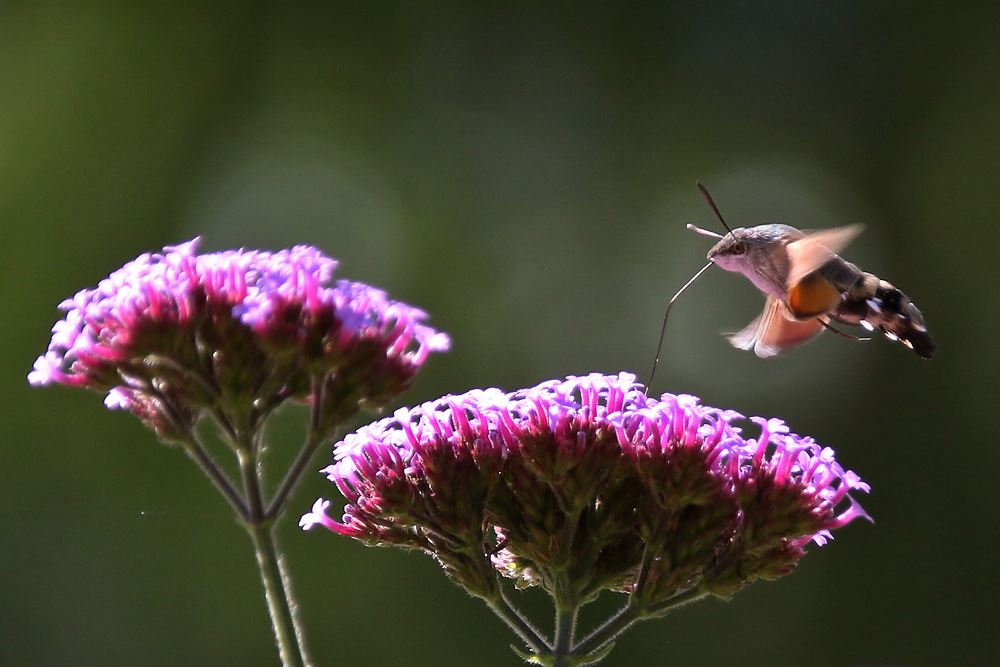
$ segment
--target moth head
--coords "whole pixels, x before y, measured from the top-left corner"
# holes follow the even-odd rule
[[[746,273],[745,267],[752,266],[775,253],[783,254],[785,245],[790,240],[802,237],[803,233],[785,224],[773,223],[747,228],[736,228],[729,234],[721,238],[708,252],[708,259],[725,270]]]
[[[730,233],[720,239],[709,251],[707,255],[708,260],[728,271],[740,272],[746,261],[746,255],[753,245],[753,239],[749,238],[748,230],[744,228],[736,228]]]

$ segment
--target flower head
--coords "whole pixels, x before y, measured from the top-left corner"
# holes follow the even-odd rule
[[[37,359],[28,379],[32,385],[59,383],[107,392],[105,405],[130,409],[168,441],[178,437],[206,412],[235,428],[255,429],[275,407],[287,400],[318,402],[319,418],[333,425],[367,404],[382,405],[407,387],[430,353],[448,349],[449,339],[424,324],[425,312],[388,298],[384,292],[364,284],[331,280],[337,262],[308,245],[275,252],[239,250],[198,255],[196,239],[157,253],[141,255],[100,282],[96,289],[85,289],[59,305],[67,316],[55,324],[47,353]]]
[[[509,394],[493,388],[440,398],[363,427],[334,446],[334,463],[324,471],[348,501],[340,522],[327,516],[329,501],[319,500],[299,523],[307,529],[317,524],[374,545],[392,545],[429,551],[468,591],[487,598],[496,592],[496,571],[525,585],[541,585],[551,592],[558,580],[571,582],[577,599],[588,599],[606,588],[636,594],[650,607],[693,589],[725,597],[757,578],[775,578],[792,570],[810,539],[822,545],[832,530],[866,514],[848,492],[869,490],[856,474],[840,468],[829,449],[789,432],[780,420],[753,419],[763,430],[758,438],[746,439],[736,424],[741,415],[701,405],[694,396],[664,394],[658,399],[646,397],[632,374],[592,375],[551,381]]]

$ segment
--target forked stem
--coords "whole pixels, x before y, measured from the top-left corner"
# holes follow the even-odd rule
[[[261,482],[262,470],[258,463],[258,456],[261,450],[258,442],[238,452],[238,457],[247,499],[250,518],[244,523],[253,543],[259,571],[265,591],[266,600],[276,641],[284,667],[304,667],[309,664],[304,641],[304,634],[296,616],[290,581],[284,571],[281,557],[274,538],[275,518],[266,516]]]

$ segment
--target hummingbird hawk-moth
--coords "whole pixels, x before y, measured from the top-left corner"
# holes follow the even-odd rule
[[[705,188],[699,182],[698,186],[729,233],[724,236],[687,225],[696,231],[720,239],[707,255],[708,261],[728,271],[744,274],[767,297],[763,312],[746,327],[729,338],[734,347],[754,351],[758,357],[773,357],[814,339],[826,328],[841,333],[831,326],[831,321],[872,330],[879,329],[891,340],[899,340],[922,358],[930,359],[936,350],[921,313],[905,294],[888,282],[860,269],[837,254],[862,230],[861,224],[807,233],[785,224],[766,224],[748,228],[729,229]]]

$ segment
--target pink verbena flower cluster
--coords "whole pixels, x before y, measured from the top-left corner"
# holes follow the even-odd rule
[[[241,250],[197,255],[198,238],[159,253],[143,254],[100,282],[96,289],[82,290],[59,306],[67,315],[55,325],[47,353],[37,359],[28,379],[34,385],[58,383],[107,392],[106,405],[130,409],[167,441],[181,436],[206,412],[233,428],[253,432],[275,408],[287,400],[324,402],[317,411],[332,427],[364,405],[380,406],[406,389],[430,353],[448,349],[449,338],[425,325],[426,313],[388,298],[382,290],[343,280],[330,284],[336,262],[309,245],[276,252]]]
[[[557,580],[571,581],[576,599],[587,599],[606,589],[634,593],[649,609],[693,588],[725,597],[757,578],[776,578],[792,570],[810,539],[822,545],[834,529],[866,514],[848,492],[869,490],[857,475],[838,466],[831,450],[790,432],[780,420],[752,418],[763,430],[758,438],[745,439],[734,423],[741,415],[700,405],[694,396],[664,394],[660,399],[647,398],[632,374],[557,379],[510,394],[492,388],[443,397],[361,428],[336,445],[333,464],[324,470],[348,501],[340,522],[326,515],[330,502],[320,499],[299,523],[305,528],[320,525],[371,544],[423,549],[435,556],[452,577],[474,594],[490,598],[498,588],[497,573],[517,579],[520,585],[540,585],[551,592]]]

